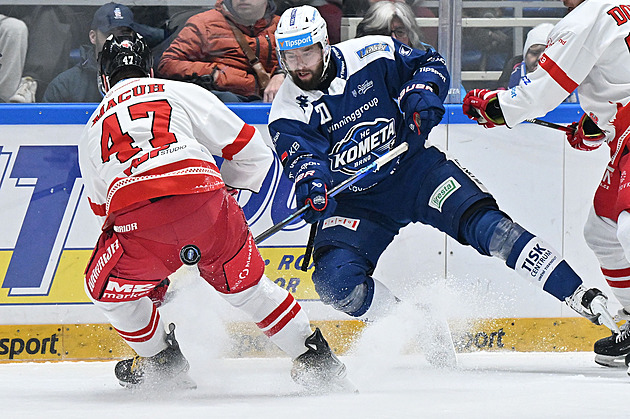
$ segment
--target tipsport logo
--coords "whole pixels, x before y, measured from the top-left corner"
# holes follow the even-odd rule
[[[288,38],[282,40],[278,40],[279,50],[289,50],[311,45],[313,44],[312,35],[310,33]]]
[[[343,140],[335,144],[329,157],[331,164],[331,170],[343,173],[347,175],[352,175],[363,167],[385,154],[393,147],[396,132],[394,119],[378,118],[374,121],[368,122],[358,124],[349,131]]]

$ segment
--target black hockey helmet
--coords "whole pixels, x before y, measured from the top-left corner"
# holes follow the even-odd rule
[[[150,49],[142,36],[135,33],[131,35],[117,36],[112,34],[106,40],[101,51],[98,56],[99,74],[99,88],[105,95],[111,87],[110,81],[123,69],[137,69],[146,77],[152,76],[153,59]]]

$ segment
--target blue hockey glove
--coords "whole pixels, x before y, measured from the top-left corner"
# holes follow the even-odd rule
[[[435,94],[429,90],[423,90],[421,89],[410,92],[403,96],[400,104],[405,116],[405,122],[408,127],[417,134],[426,138],[433,127],[439,124],[443,117],[445,110],[441,99]]]
[[[333,213],[337,205],[335,199],[327,197],[327,192],[328,188],[326,183],[321,179],[312,177],[296,183],[296,198],[299,208],[305,204],[311,206],[302,216],[306,222],[312,224],[322,219],[330,217]]]

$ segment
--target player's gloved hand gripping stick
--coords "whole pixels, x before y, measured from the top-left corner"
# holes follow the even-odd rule
[[[333,197],[361,179],[369,173],[374,171],[378,171],[381,167],[403,153],[408,149],[408,143],[402,143],[387,153],[361,169],[353,175],[331,189],[327,194],[329,197]],[[301,215],[311,207],[307,204],[300,208],[295,212],[280,222],[274,225],[256,237],[255,238],[255,243],[258,244],[282,229],[285,226]]]

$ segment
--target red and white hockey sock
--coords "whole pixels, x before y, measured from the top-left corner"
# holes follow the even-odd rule
[[[306,352],[305,339],[312,334],[308,318],[303,309],[290,293],[271,282],[264,274],[259,282],[246,290],[233,294],[221,294],[229,303],[250,315],[266,336],[293,359]]]
[[[127,344],[139,355],[143,357],[147,357],[155,355],[167,347],[166,340],[166,332],[158,310],[148,297],[144,297],[134,301],[115,303],[107,303],[94,301],[95,305],[101,309],[109,320],[111,324]]]
[[[630,311],[630,227],[630,213],[627,211],[622,211],[618,217],[616,229],[612,230],[612,223],[608,224],[604,224],[606,220],[601,219],[603,225],[602,230],[609,228],[613,231],[621,247],[621,251],[616,251],[616,244],[613,239],[611,244],[605,242],[601,239],[596,242],[602,249],[598,251],[605,254],[598,257],[600,261],[601,269],[608,284],[616,297],[623,306],[626,311]]]
[[[626,309],[630,308],[630,266],[624,266],[626,267],[614,269],[601,268],[603,274],[614,295],[623,306]]]

